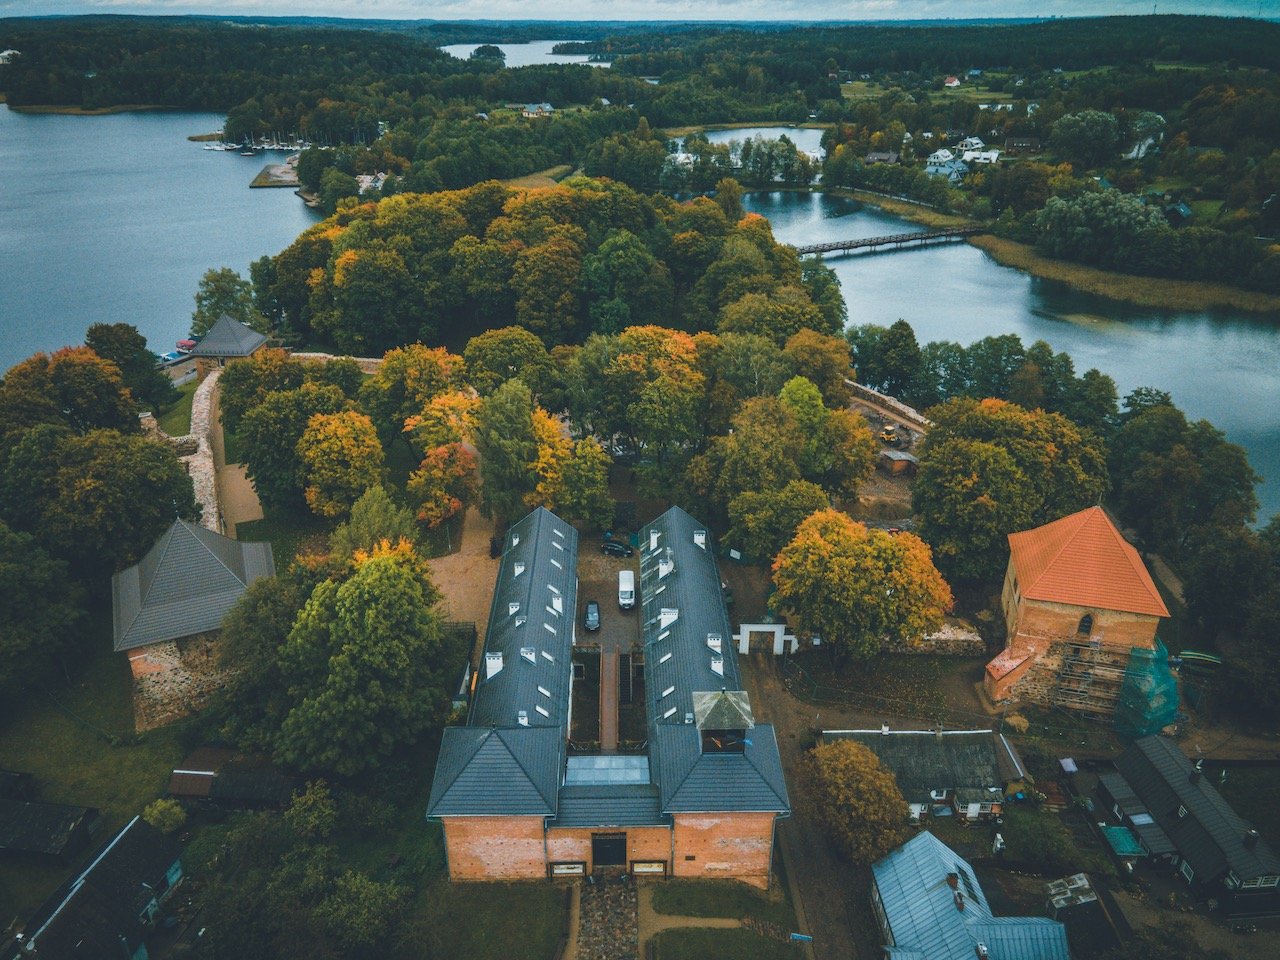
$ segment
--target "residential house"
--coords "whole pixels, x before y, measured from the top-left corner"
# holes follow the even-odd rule
[[[0,65],[9,64],[13,62],[14,58],[20,55],[20,51],[10,48],[0,51]]]
[[[1013,112],[1014,104],[1010,102],[990,102],[988,103],[981,103],[977,104],[979,109],[994,112]]]
[[[990,150],[965,150],[961,158],[965,164],[973,164],[986,165],[998,163],[1001,153],[1000,149],[992,149]]]
[[[938,812],[968,820],[987,820],[1000,815],[1006,799],[1029,791],[1034,782],[1013,745],[1006,737],[988,730],[891,730],[887,724],[878,729],[822,731],[823,743],[849,739],[868,747],[893,775],[909,808],[909,816],[914,821]]]
[[[1156,629],[1169,612],[1136,550],[1125,540],[1102,508],[1095,506],[1037,528],[1009,535],[1010,557],[1001,597],[1007,634],[1006,648],[985,667],[984,690],[993,702],[1019,698],[1078,711],[1101,718],[1113,719],[1124,702],[1141,713],[1146,695],[1147,721],[1169,723],[1177,709],[1176,686]],[[1167,695],[1172,685],[1174,699],[1157,703],[1154,697]]]
[[[1135,739],[1115,762],[1115,771],[1100,775],[1098,794],[1101,805],[1134,831],[1153,862],[1167,864],[1183,878],[1197,898],[1214,901],[1225,916],[1280,916],[1280,854],[1234,811],[1214,786],[1172,740],[1157,735]]]
[[[1065,928],[1060,922],[1043,917],[996,917],[970,864],[927,831],[922,832],[873,865],[871,901],[884,943],[883,957],[892,960],[1070,960]]]
[[[949,149],[942,147],[930,154],[927,158],[927,164],[942,164],[950,162],[955,159],[955,154]]]
[[[68,862],[85,849],[101,827],[99,810],[87,807],[37,802],[13,797],[0,799],[0,853],[36,854]]]
[[[544,102],[538,103],[529,103],[524,105],[521,110],[522,117],[529,118],[548,118],[553,114],[554,108],[550,103]]]
[[[140,730],[161,725],[199,708],[224,679],[216,658],[216,637],[225,616],[255,580],[275,574],[270,543],[237,542],[183,519],[176,519],[138,564],[112,576],[114,651],[127,653],[134,679],[136,724]]]
[[[953,184],[959,183],[968,172],[968,165],[959,159],[952,159],[936,162],[931,159],[926,163],[925,174],[932,176],[944,176]],[[950,151],[939,151],[945,153]]]
[[[1071,950],[1075,957],[1093,957],[1118,948],[1133,935],[1132,929],[1120,906],[1105,888],[1093,886],[1087,874],[1080,873],[1045,884],[1046,906],[1051,917],[1064,925]]]
[[[261,809],[280,809],[289,802],[297,785],[295,778],[279,769],[268,756],[246,755],[227,747],[203,746],[192,752],[172,772],[168,787],[168,795],[183,801],[227,807]]]
[[[506,538],[486,636],[482,671],[476,678],[466,725],[445,728],[426,816],[443,824],[449,875],[454,880],[526,879],[589,874],[600,868],[623,868],[635,874],[736,878],[762,888],[769,884],[775,820],[790,813],[774,728],[756,722],[741,681],[710,533],[683,510],[672,508],[641,531],[639,618],[645,644],[645,677],[649,735],[646,753],[607,756],[567,751],[576,599],[576,531],[541,507],[512,527]]]
[[[983,72],[981,69],[973,68],[967,71],[967,76],[970,78],[978,78],[982,76]]]
[[[1195,211],[1184,201],[1179,201],[1165,207],[1163,211],[1168,222],[1174,227],[1184,226],[1192,220]]]
[[[197,378],[203,380],[211,370],[225,366],[228,360],[250,357],[267,343],[268,337],[224,314],[213,324],[189,355],[196,359]]]
[[[961,82],[959,78],[955,76],[947,76],[944,81],[943,85],[947,88],[956,88],[960,86]]]
[[[865,164],[870,165],[882,163],[892,165],[900,163],[899,153],[892,151],[872,151],[867,154],[865,158]]]
[[[19,957],[40,960],[78,960],[114,957],[148,960],[146,941],[164,904],[184,876],[177,844],[136,816],[93,856],[86,867],[63,885],[31,916],[19,938]]]
[[[967,151],[980,151],[985,150],[986,146],[983,140],[976,136],[968,136],[961,140],[956,146],[956,151],[962,154]]]

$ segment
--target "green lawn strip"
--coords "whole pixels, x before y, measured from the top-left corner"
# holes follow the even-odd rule
[[[93,625],[78,654],[66,657],[73,673],[70,683],[59,673],[41,677],[25,685],[22,696],[12,697],[0,713],[0,753],[4,767],[34,774],[37,801],[96,807],[104,817],[98,839],[108,836],[165,791],[169,773],[182,756],[177,727],[137,735],[133,733],[132,682],[126,658],[112,651],[109,634],[110,610],[101,600],[91,610],[87,622]],[[70,873],[70,867],[7,859],[0,863],[0,901],[24,916],[39,903]],[[5,908],[5,923],[13,914]]]
[[[1221,781],[1222,769],[1207,767],[1205,780],[1213,783],[1239,816],[1253,825],[1269,843],[1280,848],[1280,826],[1275,817],[1275,798],[1280,790],[1280,768],[1231,768],[1226,771],[1226,781]]]
[[[663,931],[652,939],[657,960],[793,960],[802,954],[799,945],[772,940],[743,929],[682,928]]]
[[[226,464],[241,464],[246,462],[240,438],[234,431],[224,430],[224,459]]]
[[[198,384],[194,379],[178,388],[179,398],[161,414],[157,416],[158,425],[166,434],[172,437],[187,436],[190,432],[190,426],[193,396]]]
[[[692,917],[717,917],[740,919],[750,916],[775,924],[789,931],[795,929],[794,911],[787,897],[785,884],[781,885],[781,895],[776,899],[739,881],[729,880],[701,880],[671,879],[653,888],[653,905],[656,913]]]
[[[333,522],[317,516],[304,509],[293,510],[265,509],[265,517],[260,520],[242,522],[236,525],[236,539],[242,541],[269,541],[272,545],[274,562],[277,570],[283,570],[304,547],[314,544],[323,550],[327,548],[327,538],[334,526]]]
[[[564,912],[564,889],[550,884],[522,883],[488,883],[452,884],[442,877],[426,886],[411,904],[406,930],[426,948],[413,956],[447,956],[478,960],[509,960],[514,957],[530,960],[552,960],[561,935]]]

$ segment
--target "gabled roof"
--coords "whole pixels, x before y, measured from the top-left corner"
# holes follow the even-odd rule
[[[565,733],[558,727],[520,727],[500,729],[469,727],[445,728],[427,810],[428,817],[518,815],[554,816],[565,740]]]
[[[179,860],[179,846],[137,816],[93,855],[87,867],[56,891],[34,914],[25,927],[26,948],[42,958],[109,956],[119,953],[123,937],[131,945],[141,942],[143,932],[138,920],[141,909],[155,897],[172,865]]]
[[[1244,844],[1250,825],[1238,816],[1213,785],[1203,776],[1193,777],[1194,768],[1191,762],[1171,740],[1157,735],[1136,739],[1116,761],[1116,768],[1183,858],[1189,862],[1198,880],[1211,881],[1231,870],[1242,881],[1280,873],[1280,857],[1267,842],[1257,837],[1251,849]]]
[[[872,866],[873,877],[894,943],[885,952],[896,960],[919,957],[929,960],[973,960],[978,942],[987,946],[989,960],[1070,960],[1064,925],[1042,917],[993,917],[984,893],[969,864],[929,832],[922,832]],[[954,888],[947,876],[954,875]]]
[[[1011,558],[1021,595],[1028,598],[1085,607],[1167,617],[1169,612],[1136,550],[1124,539],[1101,507],[1095,506],[1034,529],[1009,535]]]
[[[219,629],[225,615],[254,580],[275,574],[270,543],[240,543],[178,518],[138,564],[112,577],[114,650],[121,651]]]
[[[99,816],[98,810],[86,807],[25,801],[20,799],[0,799],[0,850],[18,851],[56,856],[72,856],[86,845],[88,833]]]
[[[268,337],[235,320],[224,314],[209,329],[199,343],[191,352],[192,357],[248,357],[268,341]]]
[[[703,753],[699,725],[695,723],[698,702],[719,714],[729,710],[736,725],[710,729],[747,729],[741,709],[746,703],[710,532],[684,510],[675,506],[640,531],[641,619],[645,646],[646,696],[649,724],[650,763],[664,813],[722,811],[789,812],[790,807],[773,726],[756,722],[747,732],[743,752]]]
[[[755,723],[748,696],[745,691],[734,691],[723,690],[708,692],[696,692],[692,695],[696,726],[701,730],[748,730],[754,727]]]
[[[933,790],[982,791],[986,800],[1001,800],[1006,780],[1015,780],[1026,774],[1005,777],[1002,771],[1000,754],[1017,758],[1013,745],[1001,742],[991,730],[965,731],[912,731],[853,730],[849,731],[823,731],[823,742],[845,739],[858,742],[869,748],[893,774],[907,803],[928,803]],[[1021,760],[1007,759],[1009,769],[1021,768]]]

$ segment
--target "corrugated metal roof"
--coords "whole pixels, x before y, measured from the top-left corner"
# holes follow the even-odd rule
[[[268,337],[223,314],[209,329],[199,343],[190,353],[197,357],[247,357],[264,344]]]
[[[1251,826],[1240,818],[1211,783],[1202,775],[1192,782],[1193,764],[1171,740],[1158,736],[1147,736],[1134,741],[1116,761],[1116,768],[1183,858],[1189,862],[1199,880],[1210,881],[1224,874],[1229,868],[1241,881],[1280,873],[1280,857],[1266,841],[1258,839],[1252,849],[1245,847],[1245,835]]]
[[[734,643],[714,553],[714,542],[707,528],[679,507],[673,507],[640,532],[641,606],[642,631],[645,644],[646,694],[650,733],[650,766],[659,786],[662,809],[665,813],[716,811],[789,811],[789,802],[772,725],[758,723],[746,734],[749,742],[741,753],[702,754],[700,733],[693,721],[695,692],[741,691],[742,686]]]
[[[1101,507],[1095,506],[1034,529],[1009,535],[1010,552],[1021,595],[1027,598],[1086,607],[1168,617],[1169,613],[1137,551],[1124,539]]]
[[[994,918],[981,887],[969,864],[926,830],[872,866],[872,872],[895,946],[886,953],[896,958],[917,956],[935,960],[973,960],[978,942],[986,944],[991,960],[1069,960],[1065,928],[1059,922],[1037,917]],[[956,873],[956,887],[949,885],[948,874]]]
[[[275,573],[270,543],[240,543],[179,518],[174,522],[138,564],[112,577],[114,650],[121,651],[219,629],[226,614],[253,581]]]

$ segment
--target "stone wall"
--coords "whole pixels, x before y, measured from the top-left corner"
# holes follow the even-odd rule
[[[139,419],[144,434],[170,443],[192,479],[196,502],[201,506],[201,524],[214,532],[224,533],[224,524],[218,496],[215,467],[212,446],[212,430],[217,427],[214,418],[214,404],[216,387],[221,371],[216,369],[200,382],[193,396],[190,431],[183,437],[169,437],[161,431],[154,417],[148,414]]]
[[[205,707],[213,693],[224,684],[230,675],[219,667],[219,636],[215,633],[206,633],[174,641],[155,644],[128,652],[133,681],[135,728],[139,732],[160,727],[190,715]]]
[[[882,393],[864,385],[846,379],[846,383],[850,388],[856,398],[893,410],[898,417],[908,426],[922,433],[926,433],[933,424],[918,411],[893,397]]]
[[[981,656],[987,654],[987,645],[979,633],[970,625],[961,620],[948,621],[940,630],[925,636],[914,643],[888,643],[884,646],[885,651],[895,653],[958,656]]]
[[[325,353],[303,352],[295,352],[290,355],[295,359],[308,362],[327,362],[337,359],[354,359],[362,373],[369,374],[375,373],[382,363],[382,358],[349,358]]]

